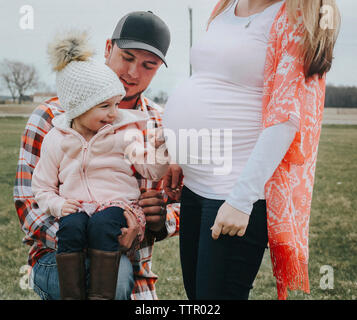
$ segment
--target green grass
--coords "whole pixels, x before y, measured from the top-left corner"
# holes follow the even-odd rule
[[[307,295],[300,292],[290,292],[289,299],[306,299],[319,300],[328,299],[332,300],[341,299],[351,300],[357,298],[357,217],[355,213],[357,208],[357,126],[337,126],[329,125],[323,127],[319,148],[310,224],[310,260],[309,269],[311,294]],[[0,252],[0,299],[38,299],[37,295],[31,290],[21,288],[20,282],[26,279],[20,268],[27,263],[28,247],[20,243],[23,236],[12,200],[12,191],[15,175],[21,134],[27,119],[15,118],[1,118],[0,123]],[[178,236],[155,244],[152,270],[160,276],[156,286],[159,299],[187,299],[183,288],[179,257],[179,247]],[[275,279],[272,275],[268,249],[251,292],[250,299],[256,300],[267,299],[276,299]],[[332,266],[334,273],[334,289],[321,290],[320,283],[322,275],[319,270],[325,265]]]
[[[1,118],[0,123],[0,212],[0,299],[37,299],[37,295],[31,290],[23,290],[20,285],[20,281],[27,275],[20,268],[27,263],[27,255],[29,248],[22,244],[23,233],[21,229],[19,221],[17,217],[12,198],[14,181],[19,150],[21,135],[24,129],[26,123],[26,119],[20,118]]]

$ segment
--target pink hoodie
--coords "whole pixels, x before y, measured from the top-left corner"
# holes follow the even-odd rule
[[[80,200],[87,202],[93,202],[104,203],[110,201],[123,201],[127,203],[138,199],[140,195],[137,180],[133,174],[132,165],[134,161],[133,150],[138,152],[143,145],[143,135],[142,131],[145,127],[148,119],[142,111],[119,109],[119,115],[116,123],[102,127],[88,143],[78,132],[70,128],[64,128],[54,127],[44,138],[41,149],[41,157],[33,172],[32,187],[35,198],[41,210],[56,217],[60,217],[63,204],[67,199]],[[135,169],[145,178],[156,181],[161,179],[166,172],[168,164],[161,164],[162,159],[155,158],[157,164],[145,164],[147,163],[134,164]],[[135,134],[138,142],[134,143],[128,139],[129,128],[131,137]]]

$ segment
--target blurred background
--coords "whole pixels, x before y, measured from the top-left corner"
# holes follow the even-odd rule
[[[55,77],[50,68],[46,53],[47,45],[56,33],[73,27],[89,30],[91,41],[97,52],[96,59],[104,62],[105,40],[110,38],[118,20],[130,11],[151,10],[167,23],[171,31],[171,45],[167,56],[168,68],[161,67],[146,94],[164,107],[166,99],[180,82],[184,81],[190,74],[189,51],[192,37],[193,44],[205,32],[207,21],[217,0],[95,0],[0,0],[0,194],[0,299],[40,299],[29,287],[28,279],[27,254],[29,248],[21,243],[23,236],[12,198],[21,135],[29,115],[35,106],[55,94]],[[291,293],[289,299],[340,299],[355,300],[357,296],[357,190],[357,52],[356,23],[357,0],[337,0],[342,16],[342,26],[335,50],[335,58],[332,69],[328,74],[324,120],[319,148],[310,223],[310,278],[311,294]],[[153,256],[153,271],[158,274],[157,292],[160,299],[187,299],[183,288],[178,245],[178,236],[155,244]],[[272,274],[268,249],[251,293],[250,299],[276,299],[275,279]],[[2,75],[10,64],[21,64],[23,72],[36,80],[20,91],[8,86]]]

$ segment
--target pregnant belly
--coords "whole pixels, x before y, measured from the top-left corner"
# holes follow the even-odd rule
[[[250,88],[244,88],[227,82],[206,78],[192,77],[180,86],[169,98],[165,108],[163,121],[166,127],[174,130],[183,129],[197,129],[206,128],[210,129],[214,128],[247,129],[260,127],[261,121],[262,95],[261,90],[254,90]]]
[[[163,124],[166,129],[166,136],[171,138],[167,141],[169,151],[177,162],[187,161],[191,163],[212,163],[214,156],[230,155],[233,159],[241,157],[243,152],[245,157],[247,150],[253,148],[261,129],[261,105],[262,93],[220,81],[204,78],[192,77],[171,95],[166,105],[163,120]]]

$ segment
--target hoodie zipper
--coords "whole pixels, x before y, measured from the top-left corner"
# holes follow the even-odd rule
[[[90,190],[86,173],[86,159],[88,151],[88,147],[89,145],[87,141],[83,141],[83,148],[82,163],[81,174],[82,172],[82,177],[84,181],[86,189],[91,200],[91,201],[95,201],[95,200]]]
[[[78,134],[80,137],[82,141],[83,147],[82,168],[82,173],[86,188],[91,201],[96,201],[96,199],[91,192],[89,186],[89,184],[87,176],[87,170],[86,159],[88,151],[88,150],[90,146],[102,133],[96,133],[88,142],[79,134]],[[101,131],[103,129],[102,127]]]

